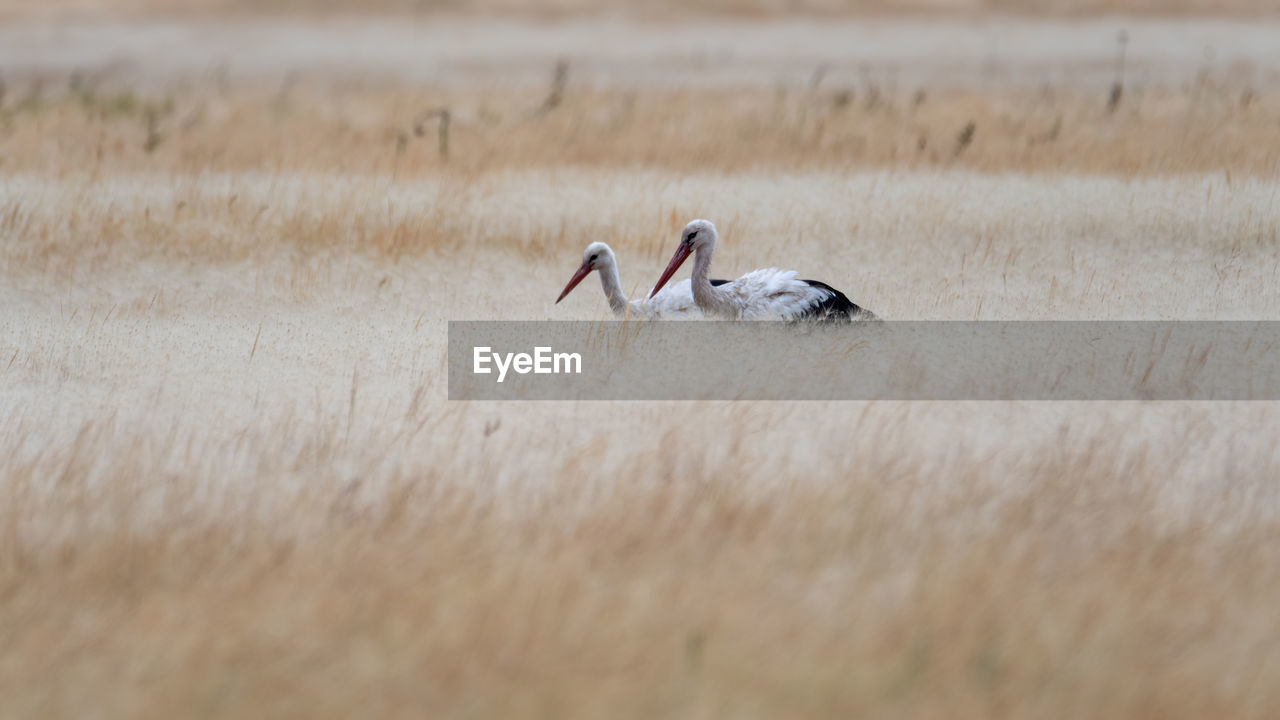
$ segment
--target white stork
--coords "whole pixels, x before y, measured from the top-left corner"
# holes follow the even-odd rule
[[[690,286],[695,304],[709,317],[748,320],[813,320],[831,322],[847,322],[855,320],[878,320],[875,315],[852,302],[841,292],[821,282],[796,278],[796,272],[773,268],[757,269],[731,282],[708,281],[708,274],[718,235],[715,226],[709,220],[699,219],[689,223],[683,230],[680,243],[650,295],[658,293],[690,254],[695,256]]]
[[[588,275],[594,270],[599,271],[602,288],[614,314],[620,317],[639,317],[648,319],[685,317],[690,318],[702,317],[703,313],[695,303],[688,280],[673,284],[654,297],[629,302],[622,290],[615,255],[610,246],[602,242],[592,242],[584,251],[582,263],[566,285],[555,303],[560,302]],[[709,281],[713,285],[726,284],[726,280],[713,279]]]

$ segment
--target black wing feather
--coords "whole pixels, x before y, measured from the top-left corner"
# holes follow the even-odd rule
[[[822,282],[814,280],[802,279],[801,281],[811,286],[829,292],[828,297],[822,301],[813,305],[796,319],[824,322],[842,323],[846,322],[880,320],[875,314],[857,305],[850,300],[840,291]]]

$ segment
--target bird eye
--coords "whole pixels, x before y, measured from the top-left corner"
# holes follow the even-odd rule
[[[687,239],[691,241],[695,238],[699,231],[697,230],[693,230],[695,231],[690,232]]]
[[[598,256],[594,254],[589,258],[589,262],[595,262]]]

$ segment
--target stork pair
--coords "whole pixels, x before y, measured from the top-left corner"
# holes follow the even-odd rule
[[[821,282],[796,278],[796,272],[774,268],[758,269],[732,281],[709,278],[709,270],[718,236],[715,226],[708,220],[698,219],[684,227],[678,247],[647,299],[628,302],[621,288],[615,255],[606,243],[594,242],[587,247],[582,264],[567,284],[556,302],[562,300],[593,270],[600,272],[602,287],[614,313],[649,318],[704,316],[715,318],[745,320],[809,320],[836,322],[877,319],[875,315],[853,303],[841,292]],[[666,286],[669,280],[691,254],[695,258],[691,279]]]

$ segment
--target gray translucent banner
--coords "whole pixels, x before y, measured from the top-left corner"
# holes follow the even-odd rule
[[[453,400],[1280,400],[1280,322],[1161,322],[1139,321],[1025,322],[875,322],[836,326],[766,322],[449,322],[448,394]]]

